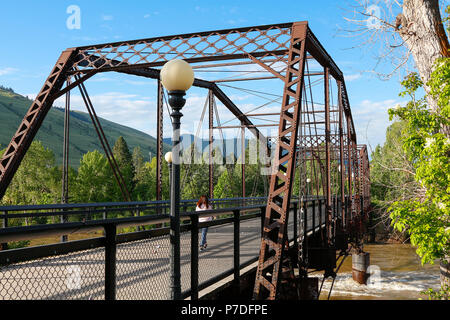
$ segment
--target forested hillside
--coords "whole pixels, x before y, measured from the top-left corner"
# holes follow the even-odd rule
[[[73,111],[70,114],[69,165],[77,169],[82,157],[86,152],[96,150],[102,151],[103,150],[88,113]],[[32,102],[30,99],[16,93],[12,89],[0,87],[0,149],[5,148],[9,143]],[[127,142],[131,150],[139,145],[145,160],[150,160],[149,151],[154,156],[156,153],[156,138],[137,130],[100,118],[101,123],[108,140],[112,147],[119,136],[123,136]],[[64,108],[53,107],[46,117],[35,139],[41,141],[43,145],[53,151],[57,165],[62,163],[64,123]],[[165,145],[165,152],[170,148]]]

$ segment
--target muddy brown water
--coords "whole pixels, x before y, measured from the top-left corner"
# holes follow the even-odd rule
[[[351,255],[347,257],[340,269],[333,285],[330,300],[416,300],[421,298],[426,300],[429,297],[420,293],[430,288],[437,289],[440,287],[439,271],[439,263],[437,262],[433,265],[426,265],[422,266],[420,259],[411,245],[407,244],[376,244],[374,245],[365,245],[363,250],[370,253],[370,268],[371,278],[369,278],[368,285],[360,285],[352,280],[351,268],[352,264],[351,259]],[[320,299],[327,299],[332,282],[331,278],[324,280],[323,288],[321,292]],[[323,278],[323,274],[318,274],[319,278],[319,287]]]

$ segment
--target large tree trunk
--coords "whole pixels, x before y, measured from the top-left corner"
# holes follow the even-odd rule
[[[442,57],[449,57],[449,42],[443,26],[439,8],[438,0],[404,0],[403,5],[403,13],[397,17],[397,30],[400,35],[408,47],[413,57],[420,76],[424,84],[425,91],[429,94],[429,88],[426,84],[430,78],[435,60]],[[427,97],[429,106],[433,111],[437,111],[437,102],[430,96]]]

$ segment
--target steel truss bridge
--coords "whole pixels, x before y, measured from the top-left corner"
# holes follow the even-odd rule
[[[308,283],[308,269],[325,270],[325,274],[332,275],[336,267],[336,251],[348,252],[349,246],[361,252],[365,220],[370,207],[370,188],[368,155],[366,146],[358,144],[343,74],[312,32],[306,21],[184,34],[71,48],[63,51],[44,84],[23,119],[0,161],[0,198],[4,195],[21,162],[55,100],[66,95],[65,118],[62,205],[54,210],[71,210],[68,200],[68,172],[70,91],[79,89],[125,202],[138,206],[135,212],[149,214],[148,208],[140,210],[138,204],[133,203],[85,86],[87,80],[99,74],[113,72],[157,80],[157,175],[156,188],[157,200],[161,200],[163,128],[165,93],[159,79],[160,70],[164,63],[174,58],[183,59],[191,64],[196,75],[193,85],[208,91],[200,121],[208,113],[209,143],[209,193],[214,194],[214,180],[213,143],[215,133],[231,129],[240,129],[242,142],[247,129],[263,147],[259,157],[272,157],[271,172],[267,187],[267,198],[256,208],[244,202],[230,211],[218,211],[214,214],[232,214],[237,222],[242,219],[241,210],[261,209],[262,224],[259,240],[259,255],[253,293],[254,299],[300,298],[300,292]],[[145,238],[144,234],[126,236],[116,234],[118,226],[156,224],[159,217],[129,217],[122,221],[84,221],[83,226],[91,224],[105,229],[105,238],[77,243],[81,251],[88,246],[105,247],[105,264],[111,266],[116,258],[116,247],[118,239],[130,237],[133,241]],[[0,230],[1,242],[22,239],[25,234],[58,233],[85,227],[72,225],[34,226],[16,229],[7,227],[8,215],[14,208],[2,207],[5,228]],[[256,96],[266,101],[259,106],[244,110],[232,101],[232,89]],[[117,288],[114,266],[105,276],[105,298],[115,298],[111,288]],[[1,265],[24,261],[14,250],[1,251]],[[51,249],[41,251],[29,248],[27,257],[36,258],[51,255]],[[190,212],[191,230],[198,230],[198,214]],[[242,197],[248,198],[248,192],[245,188],[245,162],[242,166]],[[72,252],[71,242],[56,245],[62,253]],[[265,127],[279,128],[275,135],[265,135],[260,130]],[[234,124],[226,126],[219,118],[232,114]],[[308,216],[309,208],[317,208],[311,201],[320,201],[317,211],[323,211],[323,215],[314,213]],[[233,83],[253,84],[265,89],[242,88]],[[288,236],[288,223],[295,223],[294,239]],[[225,113],[219,114],[217,99],[224,107]],[[77,206],[78,213],[91,205]],[[116,210],[133,212],[130,208]],[[37,206],[35,210],[47,210]],[[164,231],[152,231],[155,235]],[[190,268],[197,271],[199,265]]]

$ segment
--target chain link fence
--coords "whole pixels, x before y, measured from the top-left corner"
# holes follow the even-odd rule
[[[163,300],[170,299],[171,268],[170,253],[171,247],[168,227],[115,235],[116,231],[123,227],[119,219],[106,226],[102,221],[90,222],[89,227],[104,228],[106,235],[102,238],[88,239],[42,246],[0,251],[0,300],[67,300],[71,299],[90,300],[103,300],[111,296],[115,299],[126,300]],[[261,213],[264,213],[264,206],[254,205],[236,208],[232,211],[225,209],[216,209],[218,218],[212,221],[196,225],[189,222],[197,213],[185,217],[181,225],[180,246],[181,291],[183,297],[190,297],[198,287],[203,288],[210,284],[212,280],[217,281],[233,274],[236,267],[258,259],[261,235]],[[205,250],[197,250],[199,243],[191,245],[191,239],[201,240],[201,228],[208,226],[207,241],[208,245]],[[168,222],[168,217],[164,219],[143,221],[144,217],[127,218],[127,225],[136,219],[140,219],[135,226]],[[4,240],[8,236],[17,236],[14,230],[0,229],[0,238]],[[46,232],[54,232],[61,228],[67,228],[67,224],[47,226]],[[87,224],[75,223],[73,229],[80,233]],[[294,222],[292,218],[288,225],[290,239],[292,239]],[[113,242],[109,243],[108,230],[113,230]],[[113,289],[107,287],[108,279],[113,279]],[[45,227],[36,226],[29,236]],[[113,252],[112,258],[108,259],[108,252]],[[191,280],[197,283],[193,290]],[[239,250],[234,246],[237,242],[239,246]],[[26,237],[23,232],[18,235]]]

